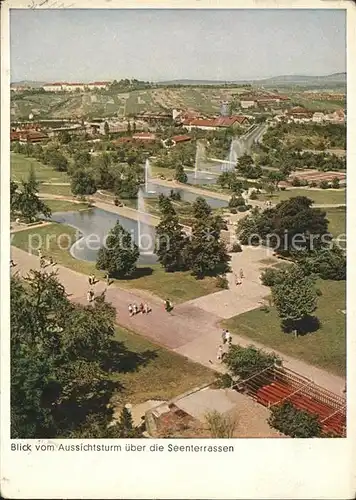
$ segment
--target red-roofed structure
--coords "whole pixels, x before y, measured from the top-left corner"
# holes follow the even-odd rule
[[[144,141],[155,141],[156,139],[156,135],[152,133],[146,132],[140,132],[133,134],[132,138],[133,140]]]
[[[217,130],[220,128],[226,128],[240,126],[248,125],[250,120],[246,117],[241,115],[234,115],[236,116],[225,117],[221,117],[210,119],[202,119],[184,120],[183,125],[189,130],[196,128],[204,130]]]

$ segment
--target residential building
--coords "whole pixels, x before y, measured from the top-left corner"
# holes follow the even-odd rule
[[[187,142],[191,141],[191,137],[188,135],[178,135],[171,137],[171,139],[175,144]]]
[[[288,122],[301,123],[309,122],[311,121],[313,116],[313,112],[302,107],[293,107],[285,112],[286,121]]]
[[[236,127],[245,126],[249,124],[249,120],[247,117],[239,115],[228,117],[221,117],[210,119],[203,119],[185,120],[182,125],[189,131],[193,129],[208,130],[217,130],[223,128]]]
[[[152,142],[156,140],[156,135],[152,133],[148,132],[140,132],[132,135],[132,139],[135,141]]]
[[[65,85],[65,84],[58,82],[54,82],[56,83],[51,83],[43,85],[43,90],[45,90],[47,92],[58,92],[63,90],[63,85]]]
[[[86,83],[86,87],[90,90],[101,89],[107,90],[109,88],[110,84],[110,82],[91,82],[87,84]]]
[[[257,106],[257,102],[254,100],[245,100],[245,99],[240,101],[240,105],[242,109],[246,109],[250,108],[255,107]]]
[[[325,117],[324,113],[320,112],[315,112],[312,117],[312,121],[316,123],[320,123],[324,122],[325,118]]]
[[[18,141],[23,144],[30,143],[37,143],[42,141],[48,138],[48,135],[42,132],[39,132],[35,130],[25,130],[23,131],[11,132],[10,135],[10,140],[13,141]]]

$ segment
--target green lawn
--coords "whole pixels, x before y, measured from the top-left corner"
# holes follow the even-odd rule
[[[146,290],[164,299],[168,297],[177,304],[205,295],[219,291],[214,278],[206,278],[202,280],[197,280],[188,272],[166,273],[160,265],[156,264],[150,267],[144,266],[139,267],[136,274],[132,279],[120,280],[114,280],[114,284],[123,288],[129,288]],[[44,255],[51,255],[59,263],[78,272],[90,275],[93,271],[98,278],[103,278],[104,272],[96,270],[95,263],[77,260],[72,257],[69,250],[76,239],[76,229],[62,224],[53,223],[39,228],[25,230],[13,234],[11,244],[28,252],[32,241],[32,248],[38,249],[42,245]]]
[[[346,282],[326,281],[319,280],[318,287],[322,291],[322,296],[318,298],[318,307],[315,314],[321,322],[321,327],[318,331],[296,338],[289,334],[284,333],[281,329],[278,316],[273,306],[268,313],[261,309],[257,309],[232,318],[224,322],[225,326],[229,328],[232,332],[275,349],[281,352],[322,368],[339,375],[345,375],[346,355],[346,317],[342,312],[346,307]]]
[[[211,370],[188,360],[182,356],[171,352],[153,343],[146,339],[118,326],[116,330],[116,340],[124,343],[129,351],[129,356],[140,356],[142,360],[148,359],[146,363],[139,364],[137,370],[124,373],[119,373],[114,377],[122,384],[123,388],[115,397],[115,403],[123,405],[127,403],[138,404],[150,399],[168,400],[191,389],[211,382],[215,379],[214,374]]]
[[[335,238],[339,235],[346,234],[346,207],[336,207],[334,208],[329,208],[326,210],[327,218],[329,221],[329,230]]]
[[[175,170],[173,169],[155,166],[154,163],[151,167],[152,174],[154,177],[158,177],[161,175],[165,176],[166,179],[173,179],[175,174]]]
[[[11,152],[11,175],[12,179],[18,182],[22,179],[26,179],[28,176],[31,166],[32,166],[35,172],[38,181],[55,182],[69,182],[69,176],[64,172],[57,172],[52,168],[39,162],[35,159],[26,157],[24,155]]]
[[[69,196],[69,197],[73,196],[72,191],[71,193],[70,185],[62,185],[44,184],[40,184],[39,188],[39,192],[41,193],[58,195],[63,196]]]
[[[89,208],[89,205],[86,203],[80,203],[72,202],[64,200],[49,200],[45,199],[44,201],[47,206],[51,209],[52,213],[57,212],[69,211],[73,211],[84,210]]]
[[[270,200],[276,203],[293,197],[300,196],[305,196],[313,200],[315,204],[339,204],[341,205],[346,203],[346,190],[341,189],[339,190],[324,190],[302,189],[290,189],[283,191],[278,191],[272,195],[262,194],[258,195],[258,200],[263,200],[261,201]]]

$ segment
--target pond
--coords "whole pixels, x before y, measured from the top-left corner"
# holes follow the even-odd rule
[[[68,225],[77,229],[80,233],[80,237],[72,246],[70,250],[72,256],[79,260],[94,262],[96,261],[99,248],[104,245],[106,237],[109,232],[115,225],[117,221],[130,233],[132,238],[140,248],[140,253],[139,264],[153,264],[157,262],[157,256],[153,253],[154,247],[155,231],[153,227],[122,216],[114,213],[97,208],[94,208],[87,211],[75,212],[61,212],[53,213],[51,219],[56,222]]]

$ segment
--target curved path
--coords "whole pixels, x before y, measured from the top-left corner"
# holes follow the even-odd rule
[[[220,292],[176,306],[172,314],[166,313],[161,299],[150,295],[149,302],[153,312],[147,316],[139,314],[133,317],[128,316],[128,304],[148,300],[146,292],[136,290],[125,290],[112,285],[107,290],[104,282],[98,282],[95,286],[96,292],[100,293],[105,290],[107,299],[116,309],[116,317],[117,323],[137,333],[145,336],[157,343],[194,361],[223,373],[224,367],[216,361],[217,348],[221,341],[221,329],[218,324],[227,314],[223,314],[225,307],[230,308],[229,300],[236,308],[236,303],[243,305],[243,297],[238,297],[228,290]],[[313,380],[318,384],[340,395],[345,385],[344,379],[291,357],[279,353],[284,362],[285,366]],[[86,295],[88,288],[88,277],[58,264],[57,269],[59,279],[73,300],[82,304],[87,304]],[[39,269],[39,258],[15,247],[11,247],[11,255],[17,266],[11,270],[25,276],[32,269]],[[233,342],[244,346],[252,344],[271,352],[271,349],[251,341],[252,340],[233,334]],[[253,297],[256,293],[256,288],[252,287],[250,303],[245,304],[242,311],[256,308]],[[220,308],[211,309],[211,303],[220,304]],[[204,299],[209,299],[209,303],[204,303]],[[247,293],[247,286],[243,294]],[[251,277],[252,282],[256,279]]]

